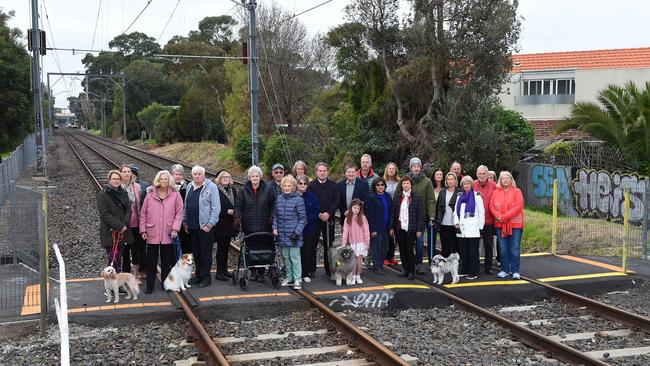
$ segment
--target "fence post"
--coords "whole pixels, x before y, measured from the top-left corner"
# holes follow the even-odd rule
[[[58,320],[61,340],[61,365],[69,366],[70,363],[69,358],[69,336],[68,317],[67,294],[67,290],[65,270],[65,264],[56,242],[53,247],[59,266],[60,292],[60,303],[55,297],[55,308]]]
[[[623,273],[627,273],[627,241],[629,230],[630,205],[630,189],[626,188],[624,192],[624,211],[623,234],[623,244],[622,263],[622,267]]]
[[[645,183],[645,187],[643,195],[643,199],[644,209],[642,221],[642,231],[643,229],[642,238],[642,247],[643,251],[642,258],[646,260],[650,259],[648,251],[648,211],[650,210],[649,203],[649,196],[648,192],[650,189],[650,180],[647,176],[644,180]]]
[[[551,246],[552,254],[555,255],[557,254],[557,244],[558,222],[558,180],[554,178],[553,183],[553,204],[552,227],[552,241]]]
[[[42,207],[38,210],[39,218],[39,230],[41,235],[38,236],[43,239],[39,241],[39,266],[40,278],[39,282],[40,286],[40,306],[41,332],[42,336],[46,336],[46,322],[48,298],[48,257],[48,252],[47,247],[48,247],[47,224],[47,198],[46,191],[42,190]]]

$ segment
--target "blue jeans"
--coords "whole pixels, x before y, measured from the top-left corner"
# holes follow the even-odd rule
[[[499,245],[501,270],[507,273],[520,273],[520,245],[523,229],[519,228],[512,228],[512,236],[502,237],[502,228],[496,228],[496,233]]]
[[[370,239],[371,242],[373,262],[373,270],[381,270],[383,267],[383,262],[385,257],[388,250],[388,233],[385,231],[378,232],[376,237]]]
[[[436,240],[437,232],[435,226],[436,225],[428,225],[427,230],[428,228],[428,255],[429,263],[431,263],[432,259],[436,254]]]
[[[425,230],[419,238],[417,238],[415,246],[415,264],[417,265],[422,264],[423,260],[424,240],[425,232],[429,234],[429,243],[431,240],[431,227],[427,222],[425,229]],[[429,261],[430,261],[432,257],[429,253]],[[431,245],[429,245],[429,252],[431,251]]]

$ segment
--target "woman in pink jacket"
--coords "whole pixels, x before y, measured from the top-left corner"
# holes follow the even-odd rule
[[[499,245],[501,270],[497,276],[502,279],[512,273],[513,279],[520,280],[520,245],[524,224],[524,201],[522,193],[517,187],[513,177],[511,173],[507,171],[502,171],[499,176],[495,191],[493,192],[489,205],[490,211],[495,221],[496,234]]]
[[[181,227],[183,216],[183,201],[180,195],[171,184],[173,178],[167,170],[162,170],[156,174],[152,186],[147,188],[147,194],[141,208],[139,225],[141,235],[147,244],[147,279],[146,294],[151,294],[153,290],[159,253],[161,260],[161,279],[164,281],[174,264],[175,260],[175,254],[172,243],[177,237]]]

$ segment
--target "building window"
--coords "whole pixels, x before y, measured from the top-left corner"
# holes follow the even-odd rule
[[[525,80],[523,83],[523,95],[560,95],[575,94],[575,79],[547,79],[545,80]]]

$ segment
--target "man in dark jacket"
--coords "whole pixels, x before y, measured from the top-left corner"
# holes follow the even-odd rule
[[[272,170],[272,174],[271,179],[269,183],[269,185],[275,193],[276,197],[281,194],[282,194],[282,190],[280,185],[281,181],[284,176],[284,168],[282,164],[277,163],[273,165]]]
[[[339,198],[340,225],[342,226],[348,211],[350,204],[354,198],[359,198],[362,202],[366,202],[369,192],[368,184],[363,180],[357,177],[356,172],[357,169],[355,165],[348,165],[345,169],[345,178],[338,182]]]
[[[319,220],[318,237],[322,236],[323,240],[324,256],[324,266],[327,277],[331,277],[329,262],[329,258],[328,251],[334,239],[334,215],[340,204],[340,197],[338,188],[335,182],[328,178],[328,165],[323,162],[316,163],[316,172],[317,178],[310,183],[308,190],[316,195],[319,201],[320,209]]]

